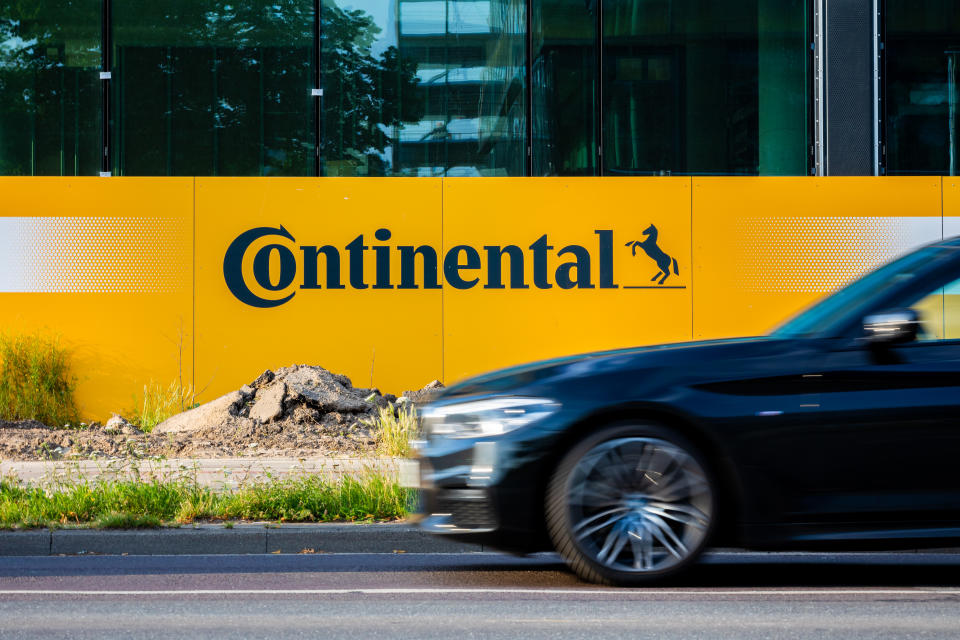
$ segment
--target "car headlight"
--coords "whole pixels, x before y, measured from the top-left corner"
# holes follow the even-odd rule
[[[506,433],[551,415],[560,409],[560,404],[552,400],[540,398],[516,397],[505,397],[480,400],[426,409],[422,417],[424,432],[428,437],[439,436],[458,438],[468,438],[498,435]]]

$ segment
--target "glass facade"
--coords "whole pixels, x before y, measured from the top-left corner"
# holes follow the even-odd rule
[[[607,174],[803,175],[808,165],[808,43],[806,3],[800,0],[605,0],[603,23],[604,167]]]
[[[100,0],[46,0],[42,2],[0,2],[0,175],[89,175],[98,173],[100,168],[101,103],[98,73],[101,63],[100,39],[101,11]]]
[[[243,0],[54,0],[39,2],[0,2],[0,174],[95,175],[102,170],[117,175],[356,176],[803,175],[809,172],[811,140],[810,0]],[[941,15],[930,22],[957,31]]]
[[[532,52],[532,122],[533,144],[532,171],[534,175],[596,175],[598,171],[598,147],[597,143],[599,86],[596,70],[598,65],[597,28],[598,8],[596,4],[582,0],[542,0],[533,4],[531,30]]]
[[[525,53],[526,13],[524,0],[328,0],[322,8],[321,58],[324,93],[322,151],[324,175],[476,176],[524,174],[526,147],[525,114]]]
[[[165,0],[147,3],[123,1],[112,2],[112,59],[115,147],[113,172],[117,175],[313,175],[316,162],[316,123],[311,88],[315,87],[314,8],[312,0]]]
[[[960,170],[960,4],[953,0],[887,0],[885,15],[886,29],[885,112],[886,165],[888,174],[914,174],[957,175]]]

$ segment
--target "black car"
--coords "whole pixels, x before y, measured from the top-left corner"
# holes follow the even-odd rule
[[[424,409],[418,461],[422,527],[427,531],[521,553],[556,549],[580,577],[602,584],[635,585],[671,576],[692,563],[707,545],[773,549],[824,547],[911,547],[957,544],[960,532],[960,237],[915,251],[875,271],[820,302],[766,336],[657,346],[589,354],[525,365],[473,378],[450,388]]]

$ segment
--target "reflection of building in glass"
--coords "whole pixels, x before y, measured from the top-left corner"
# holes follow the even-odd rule
[[[841,173],[954,174],[960,171],[960,4],[951,0],[888,0],[882,4],[883,47],[871,22],[816,20],[813,0],[244,0],[153,0],[147,4],[117,0],[49,0],[6,3],[0,14],[0,175],[315,175],[340,176],[695,175],[796,175]],[[837,55],[830,69],[815,45],[828,39]],[[855,11],[841,2],[828,11]],[[880,57],[870,58],[871,40]]]
[[[379,63],[372,84],[373,102],[381,101],[371,113],[338,123],[341,128],[375,128],[383,132],[385,140],[373,141],[346,130],[332,131],[327,121],[326,132],[349,140],[325,155],[326,175],[395,175],[418,176],[453,175],[523,175],[525,158],[524,60],[525,7],[522,0],[396,0],[386,3],[375,1],[354,3],[341,2],[323,9],[328,18],[339,20],[338,15],[361,11],[375,24],[348,43],[329,41],[332,56],[339,56],[332,48],[351,48]],[[324,61],[328,103],[339,107],[353,89],[336,78],[342,72]],[[391,66],[385,64],[385,53],[395,48],[400,63]],[[363,39],[376,38],[366,45]]]
[[[524,6],[516,0],[399,0],[398,29],[401,55],[417,61],[417,75],[425,106],[423,119],[415,123],[406,123],[398,133],[398,173],[406,175],[517,175],[523,173],[524,152],[524,53],[523,46]]]

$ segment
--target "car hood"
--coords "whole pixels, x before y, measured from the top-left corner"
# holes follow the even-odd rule
[[[688,365],[695,362],[699,367],[720,361],[762,355],[784,349],[785,340],[763,336],[663,344],[574,355],[529,363],[490,372],[463,380],[445,389],[434,401],[439,401],[450,398],[506,392],[544,381],[553,378],[588,375],[592,372],[628,371]]]

